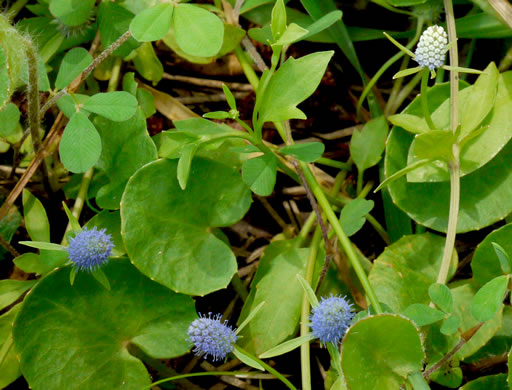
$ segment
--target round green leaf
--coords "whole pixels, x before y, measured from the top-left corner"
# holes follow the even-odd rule
[[[472,313],[475,319],[481,322],[487,321],[494,317],[503,305],[503,301],[508,284],[508,276],[503,275],[495,278],[485,284],[474,296],[472,307]]]
[[[85,172],[95,164],[100,156],[102,148],[100,136],[94,126],[84,113],[78,112],[74,114],[66,127],[59,146],[59,150],[61,161],[68,170],[75,173]]]
[[[68,26],[78,26],[87,22],[91,16],[91,12],[95,4],[95,0],[50,0],[49,11],[64,24]]]
[[[130,31],[135,39],[140,42],[147,42],[159,40],[169,31],[171,24],[172,16],[174,8],[170,3],[163,3],[144,10],[135,16],[130,25]]]
[[[365,318],[359,321],[348,330],[343,340],[341,356],[341,363],[347,386],[352,390],[378,390],[399,389],[409,374],[416,371],[422,371],[424,355],[418,330],[411,321],[401,316],[390,314],[384,314]]]
[[[67,86],[84,70],[92,63],[93,59],[89,52],[83,48],[79,47],[76,47],[67,52],[62,60],[56,80],[55,85],[58,89],[62,89]]]
[[[478,246],[475,251],[471,264],[474,279],[478,286],[482,286],[495,277],[503,275],[503,271],[501,269],[499,260],[492,244],[494,242],[500,245],[508,254],[512,254],[512,224],[508,224],[491,232]]]
[[[194,295],[204,295],[227,286],[237,268],[236,259],[229,246],[215,235],[212,228],[232,225],[243,217],[247,211],[251,202],[250,192],[241,179],[237,171],[225,165],[196,157],[192,163],[186,190],[180,188],[177,178],[177,160],[160,160],[147,164],[136,172],[128,182],[121,203],[122,233],[127,252],[135,266],[151,278],[176,291]]]
[[[109,262],[103,269],[110,283],[112,290],[106,290],[89,273],[78,273],[72,287],[69,281],[70,267],[62,268],[42,279],[26,298],[14,326],[14,338],[17,351],[21,359],[21,369],[32,389],[86,389],[109,390],[122,388],[138,390],[152,383],[143,363],[128,353],[129,344],[134,344],[150,356],[157,358],[169,358],[181,355],[190,348],[185,336],[189,324],[197,317],[192,299],[174,293],[143,276],[126,259]]]
[[[452,335],[456,333],[460,325],[460,318],[456,315],[452,315],[446,319],[442,324],[440,330],[441,333],[445,335]]]
[[[137,99],[130,93],[122,91],[116,91],[114,92],[100,93],[93,95],[90,99],[86,101],[83,108],[88,111],[98,114],[116,122],[128,120],[134,115],[138,106]]]
[[[188,54],[201,57],[210,57],[216,55],[220,50],[222,46],[224,34],[224,26],[221,20],[214,14],[204,9],[194,5],[186,4],[177,4],[173,16],[173,23],[176,41],[182,50]]]
[[[371,283],[380,301],[388,305],[396,312],[401,312],[412,304],[417,303],[429,304],[430,300],[429,293],[429,286],[436,281],[442,260],[444,244],[444,238],[429,233],[418,235],[406,236],[386,248],[382,254],[374,261],[369,277]],[[450,270],[451,276],[456,269],[457,259],[455,253]]]
[[[462,232],[480,229],[502,219],[512,212],[512,198],[509,193],[512,186],[512,172],[509,168],[512,163],[512,143],[509,142],[494,158],[481,168],[461,178],[461,193],[460,208],[457,231]],[[448,182],[425,183],[409,183],[404,175],[388,185],[389,192],[395,204],[404,211],[413,219],[421,224],[438,231],[446,232],[449,208],[450,186]],[[400,128],[394,126],[387,141],[385,163],[385,173],[387,178],[406,166],[409,147],[413,139],[413,135]],[[428,93],[431,111],[440,105],[449,95],[449,84],[435,85]],[[417,98],[405,111],[411,114],[420,115],[421,107]]]

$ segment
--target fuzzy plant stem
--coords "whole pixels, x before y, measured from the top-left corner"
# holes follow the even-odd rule
[[[450,202],[447,233],[441,266],[437,280],[438,283],[445,284],[447,281],[449,269],[454,249],[459,210],[460,198],[460,176],[459,145],[454,142],[453,149],[453,160],[449,163],[450,181]],[[454,67],[458,67],[458,53],[456,40],[455,19],[453,9],[453,5],[451,0],[444,0],[449,41],[455,43],[449,48],[450,66]],[[453,132],[456,132],[458,125],[458,82],[459,77],[457,71],[450,70],[450,125]]]
[[[429,74],[429,69],[425,67],[422,71],[421,87],[420,92],[420,100],[423,113],[425,119],[430,129],[433,130],[436,128],[433,122],[428,104],[428,98],[427,93]]]
[[[369,282],[368,278],[359,260],[351,242],[343,230],[341,226],[340,222],[326,196],[310,170],[308,165],[300,161],[300,165],[303,171],[306,180],[317,200],[320,207],[325,214],[346,254],[356,274],[367,295],[370,302],[377,314],[381,314],[383,312],[375,293]]]

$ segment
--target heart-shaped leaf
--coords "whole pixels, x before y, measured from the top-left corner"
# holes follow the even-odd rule
[[[236,222],[245,215],[251,202],[250,192],[241,179],[237,171],[220,163],[196,157],[192,163],[186,190],[180,188],[177,178],[177,160],[159,160],[146,165],[137,171],[127,183],[121,204],[122,233],[127,251],[132,261],[144,274],[174,290],[194,295],[202,295],[226,287],[236,270],[236,259],[228,245],[213,234],[212,229],[216,227],[228,226]]]
[[[84,70],[92,63],[93,59],[89,52],[83,48],[79,47],[70,50],[66,54],[62,60],[57,76],[56,80],[55,85],[58,89],[62,89],[67,86]]]
[[[186,353],[190,346],[186,339],[186,332],[190,322],[197,318],[193,301],[189,297],[174,293],[143,276],[126,260],[113,260],[102,269],[110,282],[111,290],[104,289],[89,273],[78,273],[72,287],[69,281],[70,267],[61,268],[42,279],[25,300],[14,326],[14,338],[17,351],[21,359],[21,370],[33,390],[50,389],[91,388],[102,390],[122,388],[139,390],[152,383],[143,363],[128,352],[130,344],[137,346],[150,356],[157,358],[170,358]]]

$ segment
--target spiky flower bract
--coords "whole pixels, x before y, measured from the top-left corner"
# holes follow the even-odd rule
[[[446,32],[441,26],[434,25],[427,28],[421,35],[415,54],[415,60],[421,67],[427,67],[430,71],[440,67],[444,64],[448,39]]]
[[[232,352],[235,344],[238,338],[234,330],[226,322],[222,322],[220,313],[212,317],[212,313],[209,313],[208,316],[201,316],[192,322],[188,329],[189,341],[195,345],[194,351],[197,356],[205,356],[211,355],[214,361],[225,359],[228,353]]]
[[[329,343],[338,344],[341,340],[349,326],[354,316],[354,314],[352,306],[343,296],[331,296],[327,298],[322,298],[318,306],[313,309],[310,317],[311,321],[311,326],[314,336],[319,339],[324,344]]]
[[[69,246],[67,249],[69,258],[79,270],[89,271],[93,271],[105,263],[111,255],[113,247],[114,246],[111,240],[111,235],[105,233],[106,229],[97,230],[94,226],[92,229],[84,228],[78,232],[77,232],[75,236],[69,240]]]

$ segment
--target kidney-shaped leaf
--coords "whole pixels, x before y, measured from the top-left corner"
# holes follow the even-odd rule
[[[362,319],[349,328],[343,340],[342,346],[341,363],[347,386],[353,390],[364,390],[371,389],[376,390],[399,389],[409,374],[416,371],[421,371],[424,354],[419,333],[413,322],[401,316],[390,314],[383,314]]]
[[[416,303],[428,304],[430,300],[429,293],[429,286],[436,281],[442,259],[444,243],[444,238],[427,233],[419,235],[405,236],[385,249],[383,253],[375,260],[369,276],[370,281],[380,301],[387,304],[396,312],[402,312],[410,305]],[[452,264],[450,275],[456,268],[456,264]]]
[[[320,82],[324,74],[330,59],[334,52],[332,51],[314,53],[297,59],[289,58],[278,70],[272,77],[265,91],[259,112],[261,122],[274,121],[283,121],[291,119],[306,119],[306,115],[296,106],[314,93]]]
[[[189,325],[196,317],[194,302],[189,297],[174,293],[143,276],[126,260],[115,260],[106,265],[103,269],[111,285],[111,290],[106,290],[89,273],[78,273],[72,287],[69,281],[70,267],[62,268],[44,278],[25,300],[14,326],[14,338],[17,351],[21,358],[21,369],[32,389],[90,389],[105,390],[125,388],[138,390],[151,383],[150,378],[142,362],[128,353],[128,344],[134,344],[151,356],[157,358],[169,358],[181,355],[189,349],[189,344],[186,340],[186,332]]]
[[[177,168],[177,160],[159,160],[146,165],[137,171],[128,182],[121,203],[122,233],[126,248],[132,262],[145,274],[175,291],[195,295],[204,295],[227,286],[236,270],[236,258],[227,244],[213,234],[212,228],[232,225],[243,217],[247,211],[251,202],[250,192],[237,171],[225,165],[213,161],[195,158],[192,163],[186,190],[181,189],[176,176]]]
[[[512,198],[510,190],[512,186],[512,172],[509,168],[512,163],[512,143],[508,142],[488,163],[461,178],[461,193],[459,217],[457,231],[462,232],[479,229],[502,219],[512,212]],[[388,185],[389,192],[395,204],[420,224],[439,231],[446,231],[449,208],[450,186],[449,182],[424,183],[408,183],[406,177],[402,177]],[[512,120],[506,120],[512,112],[506,102],[509,98],[506,85],[512,85],[512,72],[507,72],[498,79],[498,96],[501,92],[504,97],[497,96],[493,112],[484,120],[484,124],[489,120],[490,127],[476,138],[468,142],[461,156],[462,161],[464,151],[477,146],[476,142],[483,142],[483,137],[491,137],[494,120],[500,123],[497,135],[501,143],[512,136],[508,123]],[[413,139],[413,135],[395,126],[392,130],[387,141],[385,164],[385,173],[387,178],[406,166],[409,147]],[[429,105],[431,111],[440,105],[449,95],[449,84],[436,85],[428,91]],[[405,111],[410,114],[421,115],[420,101],[416,99]],[[490,151],[486,143],[477,147],[481,152]],[[468,152],[468,161],[474,152]]]
[[[173,19],[174,32],[177,43],[182,50],[187,54],[202,57],[210,57],[216,55],[220,50],[222,46],[224,37],[224,25],[220,19],[214,14],[206,10],[195,5],[187,4],[178,4],[174,10]]]

